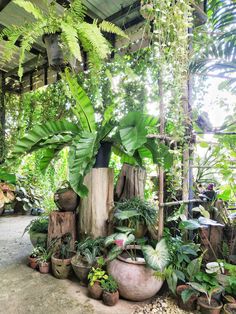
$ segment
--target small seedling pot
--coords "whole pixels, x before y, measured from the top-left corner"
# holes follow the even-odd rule
[[[88,292],[90,297],[94,299],[100,300],[102,297],[102,295],[103,291],[99,282],[95,282],[93,286],[92,287],[89,283],[88,288]]]
[[[103,291],[102,297],[103,301],[104,304],[109,306],[113,306],[118,302],[119,298],[119,294],[118,289],[116,292],[112,293],[106,292],[108,291]]]
[[[33,257],[29,256],[28,259],[29,265],[32,269],[36,269],[38,266],[37,258],[35,257]]]
[[[218,301],[213,298],[211,300],[210,305],[206,297],[202,296],[198,298],[198,303],[197,301],[199,308],[200,306],[200,312],[204,314],[220,314],[221,310],[223,306],[223,304],[222,303]]]
[[[39,269],[40,273],[45,274],[49,273],[50,267],[50,263],[48,262],[40,262],[39,265]]]
[[[189,286],[187,285],[178,285],[176,289],[178,305],[180,308],[186,311],[192,311],[196,310],[197,306],[197,295],[192,295],[186,303],[184,303],[182,299],[181,294],[184,290],[189,289]]]
[[[223,310],[224,308],[224,314],[236,314],[236,303],[228,303],[226,305],[225,303]]]

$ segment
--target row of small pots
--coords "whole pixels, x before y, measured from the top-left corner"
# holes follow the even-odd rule
[[[183,301],[181,297],[181,292],[187,288],[189,287],[186,285],[181,285],[177,287],[178,306],[182,309],[186,311],[193,311],[197,309],[197,305],[200,308],[200,312],[206,314],[220,314],[222,309],[223,308],[225,314],[235,314],[236,312],[236,303],[227,303],[223,306],[223,303],[213,298],[212,297],[211,301],[209,305],[208,299],[204,296],[197,297],[199,296],[196,295],[192,295],[188,301],[187,303],[183,303]]]
[[[108,292],[103,290],[99,282],[95,282],[93,286],[92,287],[89,283],[88,288],[89,296],[94,299],[100,300],[102,299],[104,304],[109,306],[113,306],[118,302],[119,298],[119,291],[117,290],[116,292],[112,293]]]

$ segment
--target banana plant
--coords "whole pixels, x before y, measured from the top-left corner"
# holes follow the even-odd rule
[[[107,141],[112,144],[114,153],[122,157],[122,160],[132,164],[142,165],[142,160],[146,157],[152,159],[154,163],[161,163],[161,152],[157,144],[154,139],[147,138],[149,128],[156,126],[157,119],[149,115],[139,112],[131,112],[119,121],[113,119],[111,112],[112,105],[108,107],[104,114],[103,120],[101,125],[96,124],[94,108],[89,98],[81,86],[79,85],[76,77],[66,70],[64,77],[68,85],[69,91],[76,104],[72,106],[72,110],[77,120],[77,123],[73,123],[66,120],[54,121],[49,121],[45,124],[37,125],[21,138],[16,144],[10,159],[14,159],[26,154],[33,152],[39,149],[44,149],[44,153],[40,163],[41,171],[45,171],[50,163],[59,153],[65,146],[69,147],[68,161],[69,175],[69,182],[76,193],[81,197],[85,197],[88,193],[88,189],[83,183],[85,175],[90,171],[94,164],[100,146],[103,141]]]

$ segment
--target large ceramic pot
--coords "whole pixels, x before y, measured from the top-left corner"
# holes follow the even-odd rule
[[[30,240],[32,244],[34,247],[39,246],[41,246],[45,248],[47,247],[47,233],[30,232],[29,231],[30,239]]]
[[[109,274],[112,275],[118,284],[120,296],[128,300],[135,301],[142,301],[147,299],[155,295],[159,291],[163,284],[163,280],[157,279],[154,275],[154,271],[147,266],[144,259],[139,257],[137,261],[130,260],[132,259],[126,257],[124,253],[109,263],[107,269]]]
[[[81,258],[76,255],[72,258],[71,263],[72,267],[74,272],[79,280],[81,284],[87,286],[88,284],[88,275],[91,269],[91,266],[88,266]]]
[[[202,297],[199,297],[197,302],[200,308],[200,312],[204,314],[220,314],[221,310],[223,306],[223,304],[212,298],[210,304],[205,296],[200,296]]]
[[[70,273],[72,268],[71,265],[71,259],[73,258],[64,259],[60,259],[54,254],[51,259],[52,265],[52,272],[55,277],[59,279],[64,279],[68,278],[68,277]]]
[[[78,205],[78,195],[74,192],[72,188],[67,188],[63,189],[60,189],[55,192],[54,197],[54,201],[61,212],[62,211],[74,211]]]

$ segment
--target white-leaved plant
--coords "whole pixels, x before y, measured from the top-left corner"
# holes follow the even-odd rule
[[[144,258],[148,266],[153,269],[159,271],[163,271],[166,266],[168,265],[169,261],[169,257],[168,248],[165,239],[163,239],[159,241],[156,246],[155,249],[152,246],[148,245],[142,247],[143,255],[144,253]]]

